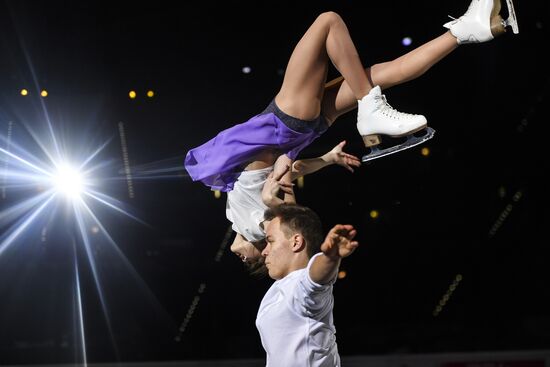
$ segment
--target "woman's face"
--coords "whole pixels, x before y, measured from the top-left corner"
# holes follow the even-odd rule
[[[253,242],[248,241],[238,234],[230,248],[233,253],[240,257],[243,262],[249,263],[253,263],[258,261],[262,257],[261,253],[266,244],[264,240]]]

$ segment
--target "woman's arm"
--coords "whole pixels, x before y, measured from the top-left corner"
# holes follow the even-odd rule
[[[285,155],[281,155],[274,164],[274,168],[267,178],[262,191],[262,199],[265,205],[272,207],[285,203],[296,203],[291,178],[290,168],[292,165],[292,160]]]
[[[329,165],[336,164],[341,165],[353,173],[353,167],[359,167],[361,163],[357,157],[343,152],[343,148],[347,141],[342,141],[330,151],[320,157],[295,161],[292,165],[292,169],[290,173],[290,180],[293,181],[298,178],[317,171]]]
[[[315,172],[324,167],[334,164],[340,165],[353,172],[353,167],[358,167],[362,164],[357,157],[346,153],[342,150],[347,141],[342,141],[330,151],[322,156],[316,158],[300,160],[293,162],[288,156],[284,155],[279,156],[274,165],[274,169],[268,177],[264,185],[262,192],[262,199],[265,205],[272,207],[285,203],[296,203],[294,194],[292,181],[305,175]]]

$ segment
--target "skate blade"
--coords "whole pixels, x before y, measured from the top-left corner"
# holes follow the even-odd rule
[[[400,151],[408,149],[423,143],[424,142],[434,137],[435,130],[430,127],[427,127],[426,132],[423,136],[417,137],[411,134],[404,143],[391,147],[381,150],[376,147],[372,147],[370,153],[363,156],[361,160],[363,163],[379,158],[396,153]]]
[[[515,12],[513,2],[512,0],[506,0],[507,5],[508,9],[508,19],[504,21],[505,25],[507,26],[511,26],[514,34],[518,34],[519,32],[519,28],[516,15]]]

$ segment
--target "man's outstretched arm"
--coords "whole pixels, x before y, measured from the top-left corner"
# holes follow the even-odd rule
[[[316,257],[311,265],[309,273],[311,280],[319,284],[326,284],[333,280],[337,273],[340,265],[341,259],[352,254],[358,246],[358,242],[353,240],[356,235],[356,231],[352,225],[346,225],[338,224],[330,230],[321,246],[322,255]]]

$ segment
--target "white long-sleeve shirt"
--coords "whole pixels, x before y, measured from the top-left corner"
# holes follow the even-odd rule
[[[243,171],[235,182],[233,190],[227,193],[226,212],[227,219],[232,222],[232,229],[243,236],[247,240],[253,242],[258,241],[265,238],[265,234],[259,223],[264,222],[264,211],[269,208],[263,203],[262,196],[262,190],[268,176],[273,169],[273,165],[266,168],[257,170]]]
[[[271,367],[340,367],[340,361],[335,338],[335,329],[333,321],[333,310],[334,300],[332,292],[336,278],[326,285],[321,285],[312,281],[309,275],[309,270],[314,259],[319,253],[311,258],[306,268],[294,271],[282,279],[275,281],[265,295],[260,305],[256,320],[256,325],[260,333],[262,344],[267,354],[266,361],[266,366]]]

